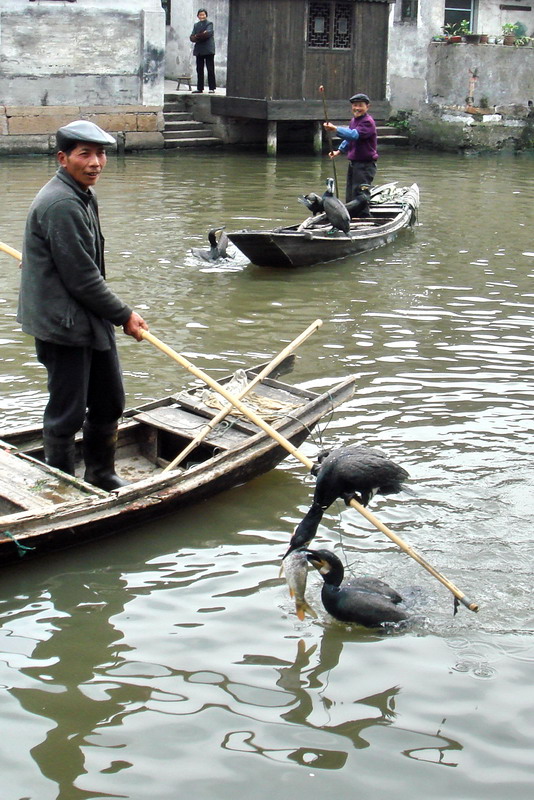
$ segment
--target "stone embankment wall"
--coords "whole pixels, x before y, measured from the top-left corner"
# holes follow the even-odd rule
[[[22,106],[0,105],[0,154],[51,153],[55,152],[55,133],[59,127],[78,119],[89,119],[117,138],[117,151],[163,148],[164,142],[162,133],[164,124],[161,106],[90,106]]]
[[[160,0],[84,0],[83,4],[60,2],[29,2],[25,0],[0,0],[0,153],[33,153],[52,152],[55,145],[54,134],[58,127],[79,118],[90,119],[117,137],[118,149],[163,148],[163,107],[165,47],[165,19]]]

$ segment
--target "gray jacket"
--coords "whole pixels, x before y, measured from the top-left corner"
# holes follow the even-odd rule
[[[132,310],[110,290],[105,281],[104,240],[100,230],[96,197],[91,189],[84,191],[64,168],[60,167],[54,177],[39,191],[29,210],[23,243],[21,284],[17,319],[24,332],[45,341],[72,346],[89,346],[101,350],[109,349],[114,334],[113,325],[124,325]]]
[[[215,47],[213,23],[207,20],[203,20],[195,23],[190,37],[191,41],[195,42],[193,53],[194,56],[202,56],[215,54]]]

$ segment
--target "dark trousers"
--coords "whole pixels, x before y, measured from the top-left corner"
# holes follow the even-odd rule
[[[346,203],[356,198],[361,192],[361,185],[371,185],[375,176],[377,168],[376,161],[369,162],[349,161],[346,185]]]
[[[71,437],[82,428],[85,419],[96,425],[103,425],[116,422],[122,415],[125,403],[125,397],[121,371],[116,346],[114,340],[110,349],[103,351],[87,347],[72,347],[55,344],[36,339],[36,351],[38,360],[47,368],[49,399],[43,415],[43,430],[45,434],[56,437]]]
[[[200,55],[196,56],[197,84],[197,91],[204,91],[204,64],[206,65],[208,81],[208,86],[209,90],[214,91],[216,88],[214,61],[214,55]]]

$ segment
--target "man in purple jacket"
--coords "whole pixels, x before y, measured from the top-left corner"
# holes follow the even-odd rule
[[[353,116],[348,127],[337,127],[334,123],[324,122],[324,128],[329,131],[334,132],[342,139],[339,149],[330,152],[330,158],[335,158],[345,152],[349,161],[346,186],[346,202],[361,198],[362,206],[356,211],[359,216],[368,216],[368,209],[369,189],[376,173],[376,162],[378,158],[376,125],[374,120],[368,112],[370,101],[368,95],[361,93],[357,93],[350,98]]]

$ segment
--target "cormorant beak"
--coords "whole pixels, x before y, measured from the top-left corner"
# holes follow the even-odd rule
[[[305,550],[306,556],[308,561],[312,563],[318,570],[323,563],[323,562],[316,552],[311,550]]]
[[[323,575],[330,573],[331,565],[325,560],[315,551],[309,550],[303,551],[306,553],[307,559],[312,565],[316,569]]]

